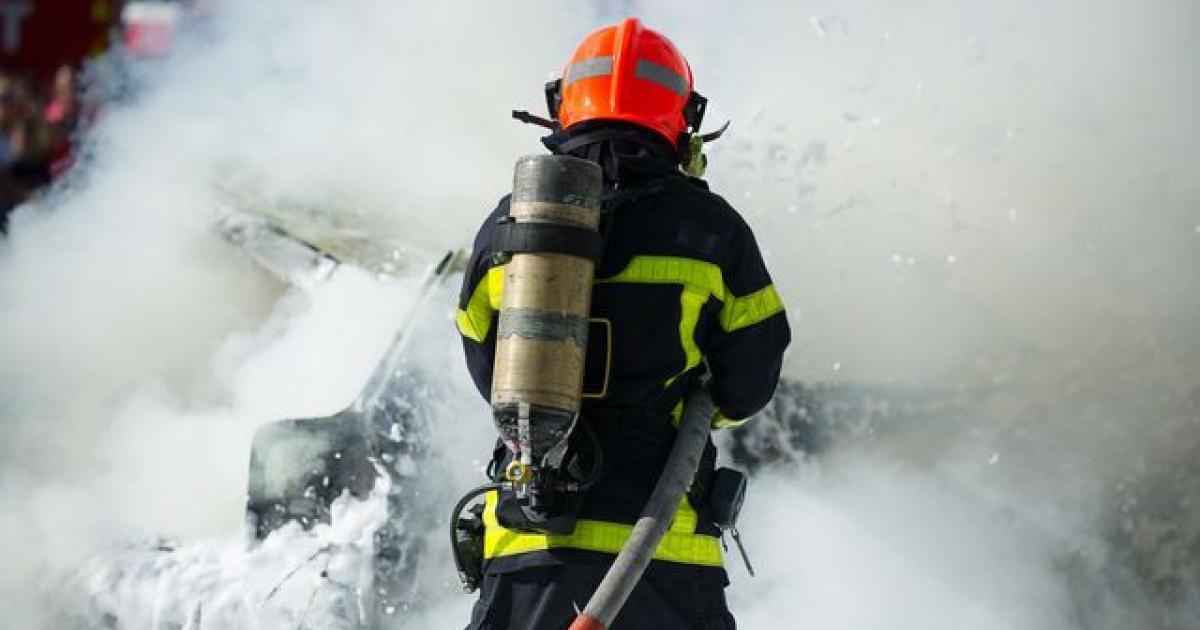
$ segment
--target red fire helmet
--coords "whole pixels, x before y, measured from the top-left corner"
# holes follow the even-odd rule
[[[602,28],[588,35],[577,47],[563,71],[556,112],[559,123],[565,128],[590,120],[615,120],[633,123],[656,131],[673,144],[677,144],[692,122],[684,112],[695,99],[693,75],[687,61],[671,41],[658,32],[644,27],[638,19],[630,17],[615,25]]]

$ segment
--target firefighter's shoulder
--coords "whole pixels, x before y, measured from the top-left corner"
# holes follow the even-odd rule
[[[674,185],[668,188],[658,200],[656,216],[661,233],[669,234],[672,241],[690,251],[698,257],[714,261],[723,260],[730,254],[729,248],[739,249],[753,240],[750,227],[739,212],[722,196],[710,190],[702,180],[688,178],[683,185]]]

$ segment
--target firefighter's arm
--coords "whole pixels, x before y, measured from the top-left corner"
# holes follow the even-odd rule
[[[737,427],[766,405],[774,394],[780,375],[783,353],[790,341],[790,330],[783,304],[763,261],[761,253],[749,227],[742,223],[732,236],[721,266],[727,293],[723,297],[717,320],[709,329],[705,351],[709,369],[712,376],[711,391],[718,410],[713,422],[715,428]]]
[[[465,274],[455,316],[456,325],[462,339],[467,367],[478,390],[485,400],[489,400],[495,347],[497,314],[499,307],[502,282],[502,267],[495,266],[495,240],[497,219],[508,213],[508,199],[506,196],[485,221],[477,234],[473,247],[471,260]]]

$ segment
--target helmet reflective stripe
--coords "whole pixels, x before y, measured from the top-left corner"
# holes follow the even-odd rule
[[[686,98],[691,91],[688,80],[671,69],[665,66],[646,60],[638,60],[635,71],[635,77],[650,81],[668,89],[677,94]]]
[[[613,56],[598,56],[575,63],[568,67],[563,80],[563,86],[564,88],[576,82],[584,79],[602,76],[608,76],[612,74],[613,66]]]

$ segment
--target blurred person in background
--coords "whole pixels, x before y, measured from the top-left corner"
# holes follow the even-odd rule
[[[51,129],[43,118],[29,81],[11,73],[0,75],[0,232],[7,232],[8,216],[15,207],[26,201],[34,190],[51,183],[50,159]]]
[[[62,65],[56,73],[50,88],[50,94],[43,110],[43,119],[48,126],[50,134],[49,156],[49,164],[52,176],[56,178],[68,169],[74,160],[72,138],[80,118],[80,109],[77,91],[76,73],[70,65]]]

